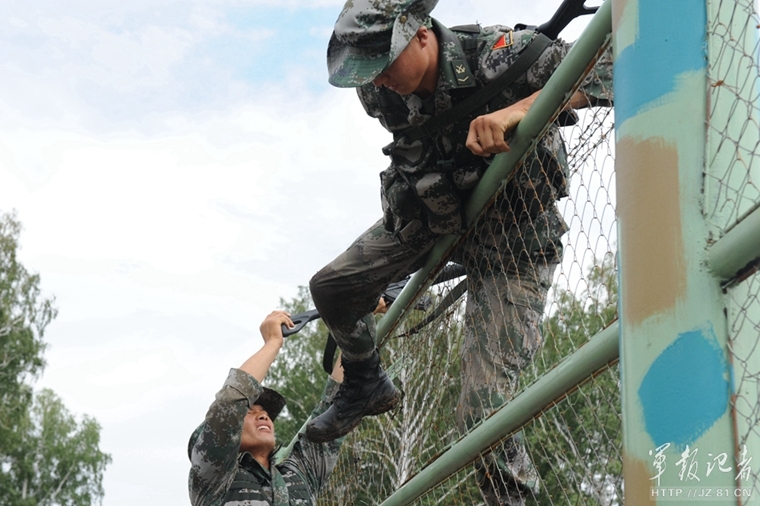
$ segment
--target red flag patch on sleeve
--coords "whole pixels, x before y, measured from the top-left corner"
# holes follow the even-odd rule
[[[513,43],[512,33],[511,30],[508,34],[509,37],[507,39],[507,35],[502,35],[496,42],[492,47],[492,50],[501,49],[511,46]]]

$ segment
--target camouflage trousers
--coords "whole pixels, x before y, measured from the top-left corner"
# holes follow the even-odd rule
[[[516,213],[506,212],[497,205],[489,211],[455,251],[452,259],[464,265],[468,279],[468,295],[465,316],[465,340],[462,357],[462,389],[456,412],[456,418],[460,431],[465,431],[509,400],[517,389],[520,372],[531,362],[542,341],[539,326],[549,288],[562,250],[558,240],[566,226],[556,221],[558,215],[554,207],[530,223],[534,239],[537,234],[550,239],[538,254],[527,254],[524,238],[529,235],[516,232],[527,227],[513,218]],[[375,324],[371,314],[386,287],[420,268],[437,237],[419,222],[412,222],[397,234],[387,232],[380,220],[365,232],[344,252],[312,278],[310,288],[316,306],[341,349],[345,360],[356,361],[368,358],[375,350]],[[476,462],[479,486],[487,505],[521,505],[538,488],[538,475],[518,436],[509,439],[500,450],[489,453]]]
[[[511,399],[518,388],[521,371],[531,363],[542,342],[540,324],[546,301],[546,297],[562,253],[560,238],[567,228],[553,205],[533,220],[517,220],[508,199],[496,204],[480,221],[455,252],[453,259],[463,265],[467,273],[468,293],[465,311],[464,341],[461,359],[461,391],[455,414],[459,430],[462,434]],[[538,492],[539,477],[518,433],[503,442],[491,452],[483,455],[475,462],[477,482],[486,506],[521,506]],[[529,254],[527,238],[542,243],[540,254]],[[520,221],[521,226],[508,226]]]
[[[315,274],[310,282],[310,290],[315,306],[341,349],[344,360],[357,361],[366,359],[375,351],[375,325],[372,313],[388,285],[401,279],[420,268],[437,237],[417,220],[413,221],[396,234],[386,231],[381,220],[367,230],[345,251],[332,262]]]
[[[529,365],[542,343],[539,326],[547,292],[557,263],[533,262],[518,262],[516,272],[509,272],[504,276],[478,276],[468,272],[468,296],[465,315],[465,340],[461,360],[462,371],[461,376],[462,388],[456,411],[457,426],[462,433],[511,399],[518,388],[520,372]],[[478,485],[487,506],[501,505],[521,506],[538,492],[538,474],[521,440],[521,435],[517,434],[502,443],[490,453],[482,455],[475,463]]]

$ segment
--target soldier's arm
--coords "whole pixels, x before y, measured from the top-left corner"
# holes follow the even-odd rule
[[[276,311],[267,316],[260,328],[265,345],[243,363],[239,369],[231,369],[223,387],[217,394],[207,413],[199,434],[194,434],[195,441],[191,441],[190,456],[192,465],[189,482],[191,501],[195,506],[212,504],[225,494],[237,471],[237,460],[240,449],[243,421],[249,409],[263,392],[261,383],[280,350],[283,340],[281,325],[293,326],[288,314],[282,311]]]
[[[476,155],[484,157],[509,151],[509,146],[505,139],[505,135],[517,126],[530,108],[539,94],[540,90],[527,97],[505,108],[478,117],[471,122],[466,142],[466,146]],[[588,96],[578,90],[571,98],[567,107],[576,109],[590,105]]]
[[[478,117],[471,123],[466,142],[466,146],[477,156],[488,156],[509,151],[509,147],[504,137],[521,121],[572,45],[559,39],[552,42],[524,75],[529,87],[534,90],[532,94],[498,111]],[[612,60],[608,49],[602,56],[590,74],[585,78],[580,87],[570,99],[566,108],[578,109],[594,105],[608,105],[612,100]]]
[[[255,378],[258,382],[262,382],[268,371],[278,354],[284,342],[282,330],[282,325],[292,328],[294,326],[288,313],[280,310],[276,310],[268,315],[260,326],[260,331],[264,342],[264,346],[241,365],[240,369],[246,372]]]

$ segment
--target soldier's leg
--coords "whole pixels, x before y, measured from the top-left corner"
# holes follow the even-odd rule
[[[512,398],[517,389],[521,371],[530,364],[542,341],[539,328],[547,293],[562,251],[560,238],[565,229],[553,203],[532,219],[528,203],[536,200],[536,193],[542,193],[541,185],[536,187],[531,179],[526,179],[526,185],[509,184],[504,195],[482,218],[456,254],[467,270],[468,282],[468,298],[465,316],[465,342],[462,359],[462,391],[457,410],[457,420],[460,430],[466,430]],[[504,442],[501,448],[483,456],[476,464],[479,487],[487,505],[523,505],[526,497],[537,492],[538,475],[518,435]]]
[[[416,221],[408,225],[397,234],[390,234],[379,221],[364,233],[344,252],[311,279],[310,288],[315,305],[341,350],[345,378],[335,402],[326,412],[308,424],[306,433],[309,438],[318,442],[333,440],[346,434],[358,424],[363,416],[380,414],[391,409],[397,400],[397,391],[381,367],[375,341],[375,325],[372,313],[381,295],[390,283],[397,281],[419,268],[436,237]]]
[[[556,207],[555,201],[565,193],[566,182],[561,168],[564,157],[564,147],[558,132],[550,132],[536,151],[529,156],[462,244],[457,254],[467,270],[468,282],[468,300],[466,310],[465,348],[462,359],[462,392],[457,411],[457,418],[460,429],[465,430],[511,399],[517,389],[520,373],[532,360],[542,342],[539,327],[547,292],[562,253],[561,235],[568,229]],[[476,464],[480,489],[488,505],[523,505],[525,497],[537,491],[538,475],[518,435],[504,442],[500,449],[483,456]]]
[[[468,274],[468,297],[466,309],[465,343],[462,358],[462,389],[456,415],[460,430],[467,430],[512,398],[518,387],[520,372],[529,365],[542,342],[539,326],[547,292],[557,263],[539,261],[514,264],[507,273],[478,271]],[[526,498],[534,494],[538,487],[538,474],[521,441],[521,435],[517,434],[504,442],[500,448],[482,456],[476,463],[478,483],[487,505],[523,505]]]

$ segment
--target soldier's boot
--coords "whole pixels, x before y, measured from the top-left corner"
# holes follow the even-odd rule
[[[330,407],[324,413],[313,420],[306,426],[306,435],[310,440],[320,443],[334,440],[347,434],[360,423],[363,416],[372,416],[384,413],[394,408],[398,401],[399,395],[394,385],[380,365],[380,356],[376,349],[368,360],[353,362],[343,359],[344,379]]]
[[[525,506],[526,501],[536,497],[540,489],[538,473],[522,442],[522,434],[518,433],[504,441],[500,448],[489,454],[484,455],[475,462],[477,482],[486,506]]]

